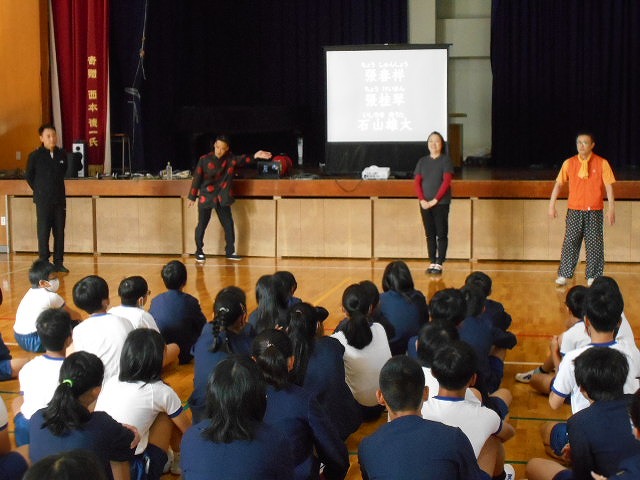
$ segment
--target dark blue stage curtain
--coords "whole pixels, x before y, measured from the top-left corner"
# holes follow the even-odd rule
[[[204,124],[198,132],[181,124],[182,113],[192,107],[214,109],[218,107],[291,107],[305,112],[304,133],[305,162],[317,163],[322,159],[325,139],[324,111],[325,79],[322,47],[328,45],[407,43],[407,0],[184,0],[149,0],[144,64],[146,76],[137,86],[141,95],[142,123],[144,134],[144,168],[151,171],[158,171],[170,160],[175,168],[191,168],[196,162],[188,144],[197,133],[211,133]],[[136,62],[140,39],[137,33],[141,24],[140,12],[145,0],[112,0],[112,12],[120,12],[120,19],[112,18],[112,40],[118,38],[118,54],[113,47],[111,60],[123,63],[119,71],[121,87],[129,86],[136,65],[124,66],[126,62]],[[122,125],[131,112],[126,95],[114,113],[120,115]],[[234,151],[250,152],[257,148],[276,149],[268,144],[252,145],[235,145]]]
[[[564,159],[575,153],[575,134],[582,130],[594,132],[597,144],[595,151],[617,166],[637,166],[640,161],[637,145],[632,145],[640,130],[640,3],[636,0],[492,0],[491,57],[493,76],[493,101],[492,130],[493,162],[500,166],[559,166]]]

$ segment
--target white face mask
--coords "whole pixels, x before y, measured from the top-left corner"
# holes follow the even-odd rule
[[[59,287],[59,279],[57,278],[53,279],[48,280],[49,286],[50,287],[45,287],[46,289],[47,290],[54,293],[58,291]]]

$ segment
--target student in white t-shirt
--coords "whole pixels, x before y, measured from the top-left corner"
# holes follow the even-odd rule
[[[361,284],[353,284],[346,288],[343,294],[342,301],[343,311],[347,316],[348,321],[343,323],[339,330],[332,335],[344,346],[345,352],[343,356],[345,367],[345,380],[361,408],[364,420],[372,420],[379,417],[383,410],[382,406],[378,404],[376,393],[379,387],[378,382],[380,371],[387,360],[391,357],[391,353],[385,330],[378,322],[370,325],[368,319],[370,304],[366,291]]]
[[[560,409],[566,398],[570,397],[573,414],[589,406],[589,401],[585,398],[575,380],[574,359],[589,348],[613,348],[620,351],[626,356],[629,366],[629,370],[624,387],[624,393],[634,393],[638,388],[638,376],[640,376],[640,353],[635,344],[616,340],[616,334],[620,326],[624,302],[620,290],[609,282],[595,283],[586,292],[584,304],[584,320],[586,330],[591,340],[590,344],[567,353],[561,361],[549,395],[549,403],[552,409]],[[542,438],[546,442],[546,435]],[[557,343],[557,337],[553,338]]]
[[[43,260],[36,260],[32,265],[29,271],[29,279],[31,287],[23,297],[16,312],[16,320],[14,324],[14,334],[16,341],[20,347],[27,351],[34,352],[44,352],[45,350],[36,331],[36,320],[41,312],[49,308],[64,308],[74,320],[79,320],[79,314],[67,306],[63,298],[57,293],[59,286],[58,274],[53,264]]]
[[[23,395],[19,413],[14,417],[15,431],[15,440],[17,446],[29,444],[29,420],[36,411],[47,406],[57,387],[60,368],[65,357],[65,350],[72,343],[71,330],[72,324],[70,316],[65,310],[51,308],[42,312],[38,317],[36,324],[37,333],[46,351],[43,355],[35,357],[24,366],[19,373],[20,389]]]
[[[92,274],[82,279],[75,284],[73,290],[73,299],[75,304],[90,315],[90,316],[73,329],[72,336],[73,340],[72,344],[67,350],[67,356],[76,351],[85,351],[94,354],[100,358],[104,365],[104,381],[119,374],[120,368],[120,355],[128,333],[134,329],[129,320],[106,312],[109,305],[109,288],[107,282],[101,277]]]
[[[121,305],[110,308],[108,313],[128,319],[131,323],[134,329],[139,328],[147,328],[160,331],[152,315],[143,308],[150,294],[147,281],[142,276],[131,276],[122,280],[119,286],[118,291],[121,301]],[[178,358],[180,349],[176,343],[167,344],[167,350],[165,356],[165,365],[175,362]]]
[[[493,478],[506,473],[506,478],[513,474],[513,467],[504,464],[504,448],[503,443],[514,436],[516,430],[507,422],[502,420],[496,412],[476,402],[465,399],[465,393],[469,386],[475,382],[477,363],[476,355],[472,347],[462,341],[455,341],[438,350],[435,354],[432,365],[432,373],[439,383],[439,393],[423,404],[422,411],[423,418],[460,428],[469,439],[481,469]]]
[[[148,479],[160,478],[167,460],[170,447],[175,453],[171,468],[172,473],[179,474],[180,446],[182,435],[191,425],[191,413],[182,408],[181,400],[172,388],[162,381],[161,374],[165,349],[165,343],[160,333],[151,329],[139,328],[129,333],[123,348],[121,358],[121,370],[118,378],[112,378],[105,383],[96,403],[96,411],[104,411],[120,423],[135,426],[140,435],[140,441],[136,449],[136,459],[143,464],[148,460],[150,465]]]

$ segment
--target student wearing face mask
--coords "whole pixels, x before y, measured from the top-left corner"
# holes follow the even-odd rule
[[[36,260],[32,265],[29,271],[29,279],[31,286],[19,304],[16,314],[16,320],[14,326],[14,333],[16,341],[20,347],[27,351],[40,353],[45,351],[36,330],[36,320],[42,311],[52,308],[61,308],[68,312],[73,320],[79,320],[81,315],[66,305],[64,299],[57,293],[59,286],[58,274],[54,265],[45,260]]]

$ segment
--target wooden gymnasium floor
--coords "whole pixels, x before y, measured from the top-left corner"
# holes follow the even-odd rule
[[[514,382],[513,374],[530,369],[546,356],[549,336],[563,331],[564,315],[563,300],[567,288],[555,288],[554,281],[557,265],[551,262],[488,262],[448,261],[442,279],[435,279],[424,274],[425,262],[409,261],[416,285],[429,299],[437,290],[447,287],[460,287],[469,273],[474,270],[482,270],[493,278],[493,298],[502,302],[513,317],[512,331],[518,336],[519,342],[516,348],[508,354],[503,386],[510,388],[514,396],[510,418],[517,431],[516,437],[506,444],[507,461],[515,465],[518,478],[523,478],[525,461],[535,456],[545,456],[538,434],[539,423],[547,419],[564,419],[570,414],[569,407],[555,412],[550,410],[545,397],[533,393],[528,386]],[[247,291],[249,312],[255,308],[253,288],[259,276],[279,270],[289,270],[296,276],[299,286],[296,295],[311,303],[325,306],[331,313],[324,326],[329,334],[341,318],[340,301],[343,290],[350,284],[367,278],[380,286],[382,273],[387,261],[379,260],[246,258],[239,263],[216,257],[207,260],[205,266],[197,266],[192,258],[182,259],[187,263],[189,276],[186,291],[199,298],[205,315],[210,319],[213,299],[220,288],[235,284]],[[160,256],[68,255],[65,264],[72,272],[62,278],[59,293],[71,304],[71,290],[76,281],[89,274],[98,274],[109,282],[112,304],[118,305],[117,287],[123,277],[142,274],[147,280],[153,297],[164,290],[160,275],[161,266],[173,258]],[[4,302],[0,307],[0,331],[15,357],[27,356],[14,343],[12,327],[17,306],[29,286],[27,271],[35,256],[27,254],[4,255],[0,256],[0,285],[4,294]],[[640,264],[608,264],[605,272],[618,281],[625,298],[625,312],[634,329],[639,332],[640,305],[635,288],[640,282]],[[165,378],[184,401],[190,393],[192,384],[192,366],[170,367]],[[347,442],[351,460],[348,479],[360,478],[357,460],[357,446],[360,439],[374,431],[383,420],[363,425]],[[19,389],[17,380],[0,383],[2,397],[10,410]],[[578,283],[584,284],[584,266],[580,264],[576,277]]]

